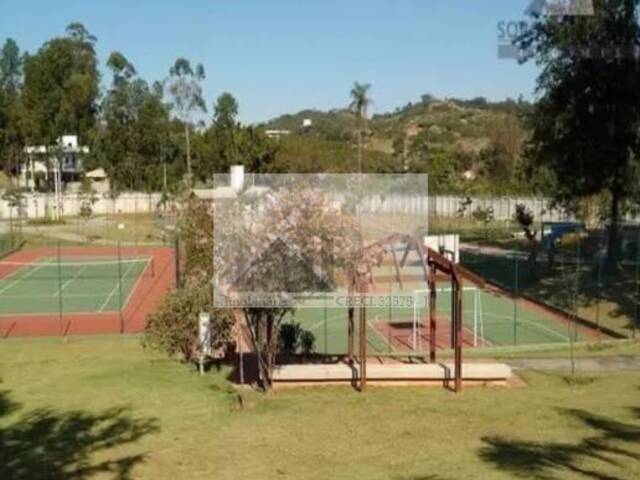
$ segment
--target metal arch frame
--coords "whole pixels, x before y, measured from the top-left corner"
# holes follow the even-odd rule
[[[462,387],[462,300],[463,282],[464,278],[481,287],[485,284],[483,279],[455,263],[436,251],[428,247],[424,247],[415,235],[393,234],[363,248],[363,250],[379,251],[379,262],[385,254],[391,254],[398,284],[402,287],[402,276],[399,270],[404,267],[412,247],[416,250],[421,262],[424,280],[428,285],[430,294],[429,311],[430,350],[429,355],[430,362],[436,363],[436,345],[437,317],[436,313],[437,291],[436,285],[438,280],[450,279],[452,287],[451,337],[454,354],[454,391],[459,392]],[[349,275],[349,298],[353,298],[354,291],[359,301],[358,306],[359,332],[359,363],[360,373],[358,377],[357,386],[361,392],[365,391],[367,383],[366,370],[367,349],[366,336],[366,304],[363,299],[369,291],[369,286],[374,280],[371,270],[371,264],[364,263],[353,268]],[[354,364],[355,305],[350,301],[348,311],[348,361],[350,365]],[[398,263],[393,244],[406,243],[401,261]]]

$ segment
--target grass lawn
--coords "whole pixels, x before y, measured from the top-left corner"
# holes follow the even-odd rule
[[[99,216],[94,217],[87,222],[82,219],[73,219],[74,221],[67,224],[62,230],[70,232],[76,232],[93,240],[99,243],[104,242],[140,242],[157,241],[161,234],[160,228],[162,224],[158,222],[153,214],[115,214],[117,215]],[[121,223],[125,228],[118,228]]]
[[[546,344],[544,345],[529,345],[514,347],[480,348],[467,350],[464,355],[468,358],[492,358],[499,359],[522,358],[570,358],[571,347],[568,345]],[[611,357],[640,357],[640,340],[605,340],[603,341],[574,343],[574,358]],[[447,351],[440,355],[444,358],[452,357],[452,351]]]
[[[83,243],[90,242],[94,244],[112,244],[119,241],[131,244],[139,242],[144,243],[151,242],[158,243],[163,238],[162,227],[162,221],[152,214],[137,214],[95,215],[86,220],[79,217],[65,217],[65,224],[39,225],[26,225],[24,234],[30,244],[49,244],[53,245],[59,241]],[[120,224],[124,228],[119,228]]]
[[[364,396],[348,388],[318,388],[281,391],[270,397],[251,391],[237,393],[225,379],[227,371],[213,371],[202,378],[183,365],[142,350],[137,337],[98,337],[66,340],[4,340],[0,345],[0,478],[123,478],[180,479],[291,478],[417,479],[602,478],[631,479],[640,477],[640,379],[636,373],[582,376],[571,382],[559,375],[532,373],[525,376],[528,386],[520,388],[468,389],[458,396],[438,388],[371,388]]]

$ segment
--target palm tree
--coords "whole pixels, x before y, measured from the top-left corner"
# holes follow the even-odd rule
[[[350,95],[352,100],[348,108],[356,115],[357,123],[358,147],[358,169],[359,173],[362,173],[362,131],[366,121],[368,107],[373,103],[371,98],[369,96],[369,91],[371,87],[370,83],[363,84],[355,82],[350,92]]]

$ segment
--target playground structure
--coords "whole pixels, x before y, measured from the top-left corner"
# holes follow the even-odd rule
[[[487,282],[483,278],[452,262],[449,257],[422,245],[414,236],[393,234],[366,247],[376,260],[361,266],[350,276],[349,293],[354,299],[354,306],[348,309],[324,309],[324,322],[315,310],[303,309],[297,314],[304,327],[316,328],[321,344],[310,364],[282,364],[274,371],[274,383],[283,385],[350,382],[364,390],[368,380],[375,384],[413,384],[454,382],[454,389],[460,389],[461,385],[482,382],[502,385],[510,374],[501,364],[462,363],[463,348],[508,347],[516,345],[565,344],[570,341],[595,340],[601,334],[587,325],[580,324],[566,312],[519,295]],[[401,295],[403,290],[413,297],[412,308],[394,310],[380,319],[368,320],[383,309],[357,300],[387,293]],[[437,362],[438,350],[449,350],[453,355],[454,363],[444,365]],[[389,267],[380,275],[376,275],[376,266]],[[388,289],[391,283],[400,288],[397,294]],[[417,300],[422,296],[427,297],[424,305]],[[326,331],[322,334],[322,326],[329,327],[328,338]],[[338,326],[345,323],[346,316],[347,329]],[[347,336],[346,345],[339,340]],[[331,318],[327,321],[327,311]]]
[[[398,234],[393,234],[368,247],[371,250],[377,251],[377,260],[380,264],[383,256],[390,255],[394,264],[397,283],[402,284],[401,270],[405,265],[410,252],[414,249],[421,263],[423,279],[429,286],[429,359],[431,363],[436,363],[436,345],[437,323],[436,312],[437,292],[436,285],[438,281],[450,281],[452,290],[451,334],[452,348],[454,352],[454,390],[459,391],[462,386],[462,298],[463,278],[473,279],[475,283],[482,285],[484,283],[481,278],[459,266],[441,254],[429,248],[424,248],[421,242],[415,236]],[[358,305],[359,331],[359,388],[362,392],[366,388],[367,376],[367,343],[366,339],[367,325],[367,306],[362,302]],[[355,268],[350,277],[349,291],[362,299],[370,290],[375,285],[370,262]],[[355,307],[350,307],[348,317],[348,351],[347,360],[350,364],[354,364],[354,323]],[[395,247],[397,243],[404,244],[403,258],[398,262]]]
[[[448,229],[434,235],[428,231],[428,212],[423,208],[403,208],[397,213],[391,213],[399,194],[409,192],[428,201],[424,178],[366,175],[346,176],[326,175],[260,177],[261,190],[241,190],[233,197],[216,203],[213,237],[219,238],[214,298],[220,307],[243,309],[248,316],[246,329],[251,329],[256,351],[268,352],[259,359],[260,379],[266,383],[305,383],[304,370],[312,377],[352,382],[357,388],[366,389],[368,364],[412,364],[435,365],[440,352],[454,360],[445,376],[459,389],[466,373],[462,366],[462,348],[496,348],[546,344],[563,345],[592,338],[588,325],[574,326],[576,316],[551,307],[487,276],[491,282],[457,262],[461,234]],[[296,340],[279,350],[276,344],[284,324],[287,332],[296,331],[312,339],[309,347]],[[274,304],[278,313],[264,319],[264,331],[257,310]],[[237,262],[238,237],[246,251]],[[314,278],[329,286],[326,290],[315,287]],[[255,354],[248,341],[244,353]],[[342,365],[330,374],[328,365]],[[294,362],[303,363],[291,374]],[[373,377],[380,378],[378,366]]]
[[[276,385],[301,385],[349,382],[360,391],[366,391],[368,381],[378,384],[394,383],[428,384],[435,383],[450,386],[456,392],[460,391],[464,382],[469,384],[490,382],[504,384],[511,375],[510,368],[499,364],[463,364],[463,341],[462,294],[465,280],[480,287],[484,285],[483,279],[456,264],[445,256],[426,246],[414,235],[393,234],[363,248],[362,260],[348,275],[348,295],[350,302],[346,317],[347,329],[347,355],[334,363],[304,363],[275,365],[273,379]],[[394,268],[393,281],[401,287],[407,282],[418,280],[428,285],[429,306],[425,321],[428,325],[429,356],[417,363],[408,364],[396,362],[397,356],[369,352],[367,335],[368,299],[380,286],[379,279],[373,273],[373,267],[383,264],[387,260]],[[437,310],[438,288],[444,281],[450,285],[451,299],[450,343],[447,347],[453,349],[453,362],[445,364],[437,363],[438,337],[440,326]],[[415,276],[403,274],[410,254],[418,257],[421,274]],[[386,357],[390,362],[378,361]]]

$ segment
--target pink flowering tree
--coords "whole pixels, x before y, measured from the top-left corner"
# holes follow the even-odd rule
[[[233,305],[242,308],[252,345],[257,357],[260,383],[267,390],[271,389],[273,371],[278,345],[277,333],[286,315],[295,308],[296,298],[311,293],[334,291],[344,284],[349,272],[356,263],[361,243],[359,226],[355,220],[333,196],[317,189],[302,187],[271,192],[259,198],[228,205],[220,215],[226,216],[219,233],[214,233],[214,257],[220,266],[216,268],[219,274],[218,283],[226,285],[225,300],[233,299]]]

